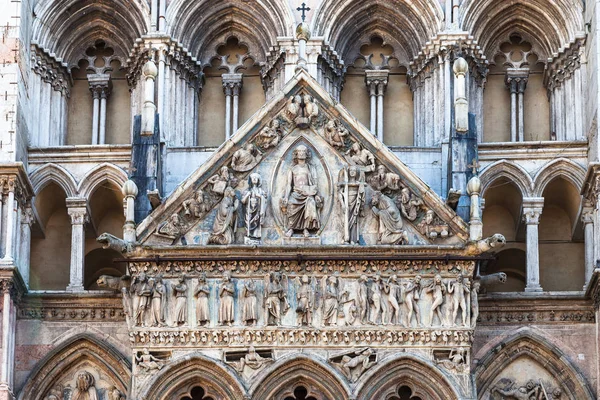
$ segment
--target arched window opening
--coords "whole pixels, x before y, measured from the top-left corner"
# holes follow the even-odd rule
[[[190,391],[189,395],[183,396],[185,397],[181,397],[181,400],[213,400],[213,398],[208,396],[206,396],[206,392],[204,388],[200,386],[194,386]]]
[[[216,53],[212,58],[209,65],[204,68],[205,80],[203,87],[198,116],[198,144],[201,146],[216,147],[235,133],[239,127],[257,111],[265,103],[265,96],[260,75],[260,69],[253,56],[249,52],[248,47],[234,37],[230,37],[226,43],[217,47]],[[215,115],[223,115],[225,118],[215,118]]]
[[[130,142],[130,128],[131,124],[130,103],[131,96],[120,57],[116,56],[113,49],[104,42],[100,40],[86,50],[80,57],[76,65],[72,67],[73,88],[68,107],[67,145],[125,144]]]
[[[318,400],[314,397],[308,394],[308,390],[303,386],[299,386],[294,389],[293,396],[289,396],[284,399],[285,400]]]
[[[421,400],[421,397],[415,396],[413,396],[413,391],[409,386],[403,385],[398,387],[396,395],[392,396],[389,400]]]

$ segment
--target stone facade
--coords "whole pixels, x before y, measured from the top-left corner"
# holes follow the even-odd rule
[[[599,346],[600,260],[598,104],[598,18],[595,1],[398,0],[216,1],[173,0],[131,1],[25,0],[12,3],[0,22],[6,31],[0,47],[3,96],[0,129],[0,290],[1,294],[0,399],[39,400],[267,400],[392,400],[564,400],[596,399],[600,392]]]

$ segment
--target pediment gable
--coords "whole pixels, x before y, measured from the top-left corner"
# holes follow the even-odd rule
[[[464,245],[468,238],[468,226],[451,208],[392,152],[338,103],[305,71],[300,71],[281,92],[273,97],[203,164],[175,189],[171,195],[137,226],[137,235],[139,244],[154,246],[169,245],[257,244],[272,245],[337,245],[352,243],[363,245],[398,244],[423,246],[432,245]]]

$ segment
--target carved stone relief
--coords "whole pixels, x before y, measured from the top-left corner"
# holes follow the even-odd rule
[[[343,373],[350,382],[356,382],[364,372],[373,366],[377,363],[377,355],[376,351],[370,348],[365,348],[331,356],[329,361]]]
[[[235,370],[241,374],[246,373],[248,377],[254,375],[259,370],[263,368],[267,365],[274,362],[274,360],[270,350],[264,350],[259,353],[252,344],[248,349],[248,351],[240,352],[239,351],[233,352],[226,352],[224,355],[224,362],[232,366]]]
[[[502,378],[490,389],[490,399],[495,400],[529,400],[533,399],[546,400],[557,400],[562,398],[562,391],[560,388],[554,387],[540,380],[530,379],[524,383],[518,384],[516,379],[512,378]]]

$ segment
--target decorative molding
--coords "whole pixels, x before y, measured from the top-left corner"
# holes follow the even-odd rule
[[[72,79],[68,65],[47,50],[35,43],[31,43],[31,67],[32,71],[40,76],[44,82],[51,84],[53,90],[60,92],[63,95],[70,97],[70,88],[73,84]]]
[[[18,319],[30,320],[84,322],[125,322],[125,315],[123,311],[121,300],[115,296],[111,295],[107,295],[82,298],[77,296],[67,295],[43,295],[31,294],[24,297],[17,314]]]

